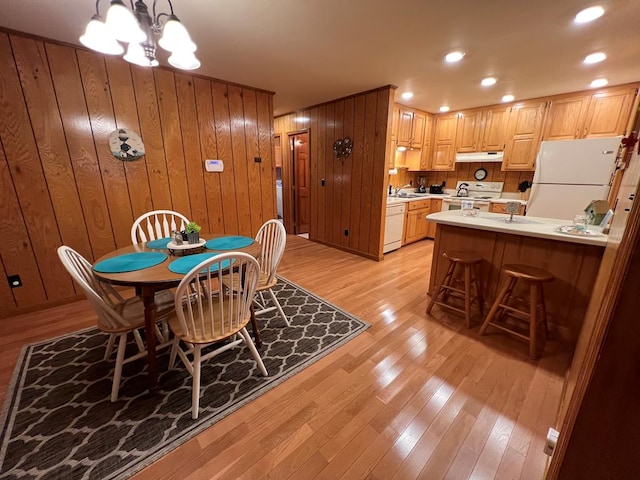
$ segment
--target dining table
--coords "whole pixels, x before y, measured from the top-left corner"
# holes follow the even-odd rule
[[[155,296],[157,292],[172,288],[177,287],[187,272],[179,273],[170,270],[170,265],[178,259],[187,257],[189,252],[185,244],[175,249],[170,248],[173,244],[173,239],[159,240],[131,245],[117,249],[101,257],[93,264],[93,273],[101,281],[120,286],[134,287],[137,295],[141,297],[144,307],[145,336],[147,345],[148,377],[148,387],[151,394],[158,391],[158,373],[155,330],[156,318],[156,309]],[[194,247],[193,251],[200,253],[218,254],[233,251],[238,251],[247,253],[259,260],[262,248],[260,243],[251,238],[221,234],[202,234],[200,238],[205,240],[204,244]],[[127,271],[101,271],[100,265],[117,258],[140,252],[161,252],[166,254],[166,258],[154,265],[139,269]],[[261,343],[253,309],[251,311],[255,341],[258,347]]]

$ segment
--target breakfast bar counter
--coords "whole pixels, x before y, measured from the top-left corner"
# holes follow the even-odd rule
[[[528,264],[547,270],[556,277],[555,281],[545,286],[545,295],[548,315],[552,330],[561,337],[574,342],[578,336],[607,242],[607,236],[597,233],[581,236],[561,233],[556,230],[570,222],[553,219],[521,216],[514,216],[514,223],[506,222],[510,215],[481,212],[476,216],[465,216],[459,210],[435,213],[428,216],[428,220],[437,223],[429,288],[430,295],[445,274],[449,262],[442,256],[445,251],[470,251],[483,257],[481,278],[485,293],[486,309],[490,306],[496,295],[501,281],[500,270],[503,264]]]

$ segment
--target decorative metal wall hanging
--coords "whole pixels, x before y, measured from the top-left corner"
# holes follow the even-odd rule
[[[134,130],[121,129],[117,129],[110,134],[109,139],[109,147],[114,157],[124,161],[131,161],[136,160],[145,155],[145,149],[142,141],[138,134]]]
[[[334,143],[333,148],[334,153],[339,160],[343,161],[351,154],[353,146],[353,141],[348,136],[343,139],[339,139]]]

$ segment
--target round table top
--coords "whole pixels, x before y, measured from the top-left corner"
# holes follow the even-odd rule
[[[169,270],[168,265],[175,259],[183,257],[179,256],[172,256],[167,249],[155,249],[147,248],[144,242],[136,245],[130,245],[116,250],[107,254],[96,260],[95,264],[109,258],[121,255],[139,252],[162,252],[167,253],[168,258],[159,264],[151,267],[129,272],[113,273],[108,273],[93,271],[94,275],[101,280],[117,285],[134,286],[142,285],[159,284],[166,286],[166,284],[172,284],[177,285],[185,275],[174,273]],[[225,253],[233,251],[238,251],[247,253],[258,259],[261,253],[261,244],[255,241],[252,244],[246,247],[229,250],[213,250],[207,249],[206,252],[217,253]],[[205,234],[200,237],[208,240],[221,237],[226,237],[231,235],[219,234]]]

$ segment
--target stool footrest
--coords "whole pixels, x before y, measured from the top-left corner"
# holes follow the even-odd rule
[[[530,337],[526,335],[520,333],[516,331],[502,325],[492,322],[490,322],[489,325],[504,331],[512,334],[526,341],[530,341]]]
[[[434,305],[438,305],[442,307],[445,307],[452,310],[456,311],[460,313],[466,313],[465,310],[446,303],[438,301],[436,301],[435,300]]]
[[[509,311],[511,315],[519,319],[521,319],[527,321],[529,320],[529,314],[528,312],[524,312],[520,310],[510,306],[509,305],[499,304],[499,306],[505,310]]]

